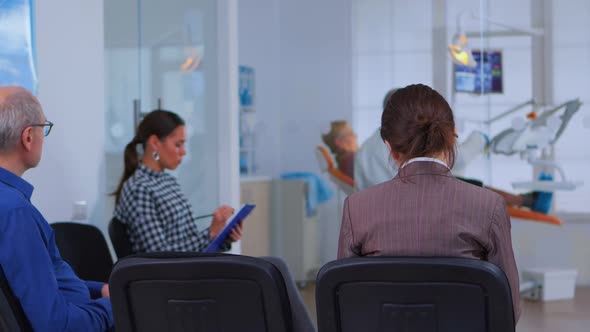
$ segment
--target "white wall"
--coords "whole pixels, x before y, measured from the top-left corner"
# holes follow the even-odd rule
[[[417,0],[413,1],[397,0],[352,0],[352,31],[353,81],[352,85],[353,105],[353,125],[361,143],[380,126],[383,98],[390,89],[416,83],[432,85],[432,6],[432,0]]]
[[[281,94],[281,172],[304,171],[319,173],[318,165],[314,153],[315,147],[321,143],[320,133],[329,131],[329,122],[337,119],[352,120],[351,77],[351,1],[333,0],[322,1],[308,0],[295,1],[283,0],[280,6],[280,32],[281,76],[280,80]],[[320,208],[321,240],[321,261],[326,262],[336,258],[338,236],[340,227],[340,206],[335,198]],[[328,178],[323,178],[336,190]]]
[[[572,120],[567,130],[556,144],[555,154],[558,160],[562,161],[562,165],[571,179],[584,181],[585,185],[574,192],[563,192],[556,194],[556,207],[561,211],[570,211],[590,213],[590,171],[590,149],[586,147],[581,148],[578,142],[588,142],[590,138],[590,19],[590,2],[583,0],[573,0],[561,1],[553,0],[551,9],[553,14],[554,38],[553,48],[554,52],[554,62],[553,71],[555,100],[561,102],[573,98],[579,97],[583,103],[582,107]]]
[[[256,161],[259,175],[269,175],[275,177],[285,172],[319,172],[313,149],[321,142],[321,133],[328,131],[330,122],[339,119],[352,120],[351,77],[351,1],[334,0],[318,1],[308,0],[294,1],[250,0],[239,2],[239,63],[254,67],[256,75],[256,99],[255,104],[258,122],[257,131],[258,135]],[[320,221],[322,229],[322,261],[325,262],[335,258],[340,224],[337,200],[333,199],[320,209]],[[332,185],[328,178],[324,177],[328,184]]]
[[[72,202],[80,200],[87,201],[92,223],[105,224],[100,205],[105,196],[104,182],[104,93],[103,0],[78,1],[74,0],[57,0],[55,1],[35,1],[37,64],[39,80],[39,98],[48,119],[56,124],[46,140],[42,160],[39,166],[25,174],[25,178],[35,186],[33,202],[49,222],[71,220],[72,214]]]
[[[519,271],[531,268],[553,268],[576,269],[578,273],[576,284],[590,286],[590,266],[589,262],[590,252],[590,246],[587,245],[590,238],[590,223],[588,219],[580,220],[566,220],[565,225],[557,227],[553,225],[528,221],[512,220],[512,232],[514,253]]]
[[[584,128],[581,121],[590,114],[590,23],[586,18],[590,16],[590,2],[583,0],[568,0],[564,1],[548,0],[552,21],[550,25],[552,36],[553,65],[551,69],[553,98],[557,104],[578,97],[584,103],[579,111],[574,117],[555,147],[556,158],[564,169],[569,179],[584,181],[584,185],[573,192],[555,192],[554,197],[554,212],[561,215],[565,224],[560,227],[547,226],[529,222],[513,222],[514,247],[519,268],[534,267],[559,267],[576,268],[579,274],[577,284],[590,285],[590,250],[588,244],[590,237],[590,174],[590,150],[579,144],[590,140],[590,128]]]
[[[350,5],[348,1],[336,0],[319,1],[309,0],[295,1],[283,0],[280,5],[281,99],[281,159],[283,171],[318,171],[317,164],[313,152],[316,145],[321,142],[320,133],[328,131],[330,121],[337,119],[352,120],[351,97],[351,42]]]
[[[279,81],[281,76],[280,69],[280,33],[279,2],[274,0],[250,0],[238,2],[238,24],[239,64],[255,68],[255,106],[257,123],[255,129],[256,134],[255,157],[255,173],[275,177],[279,176],[281,172],[280,166],[281,162],[280,156],[281,146],[280,142],[281,129],[280,125],[281,113],[280,94],[281,88]]]
[[[352,120],[351,106],[350,7],[345,2],[334,0],[318,2],[310,0],[298,1],[251,0],[239,2],[239,63],[254,67],[256,78],[256,101],[258,146],[257,163],[261,175],[278,175],[283,172],[300,171],[318,171],[313,150],[320,141],[320,133],[328,130],[330,121],[337,119]]]

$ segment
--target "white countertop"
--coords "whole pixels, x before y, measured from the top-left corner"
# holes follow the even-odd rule
[[[261,175],[248,175],[244,176],[240,176],[240,183],[259,182],[265,182],[273,180],[271,176]]]

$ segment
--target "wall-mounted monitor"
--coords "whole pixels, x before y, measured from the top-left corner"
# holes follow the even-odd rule
[[[454,90],[457,92],[463,92],[479,94],[488,93],[503,93],[503,77],[502,52],[498,50],[485,50],[482,55],[481,50],[472,50],[473,57],[477,65],[474,67],[465,66],[454,64]]]

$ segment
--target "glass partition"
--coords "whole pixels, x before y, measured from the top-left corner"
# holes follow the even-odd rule
[[[123,151],[125,146],[133,137],[139,118],[146,113],[159,108],[172,111],[180,115],[186,122],[187,141],[186,146],[187,152],[180,167],[171,174],[177,176],[197,215],[210,214],[219,204],[219,151],[218,147],[219,133],[219,106],[218,19],[218,3],[214,0],[189,1],[185,0],[166,1],[118,0],[105,0],[105,43],[107,140],[106,147],[108,188],[114,190],[123,170]],[[210,220],[204,219],[205,227]],[[108,213],[113,212],[110,204]]]

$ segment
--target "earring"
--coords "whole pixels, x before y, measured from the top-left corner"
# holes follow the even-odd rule
[[[157,161],[161,158],[160,157],[157,151],[154,151],[152,154],[153,158]]]

